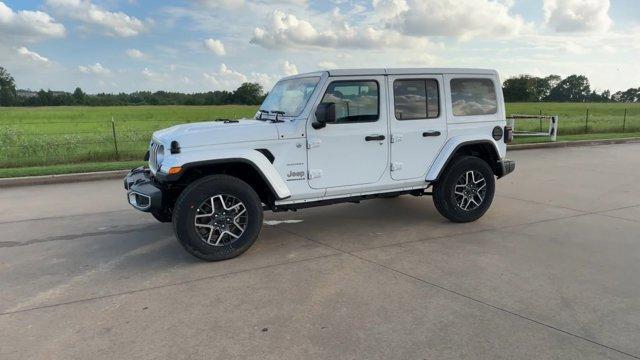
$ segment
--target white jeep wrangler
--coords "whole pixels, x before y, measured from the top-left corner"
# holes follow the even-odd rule
[[[195,123],[175,126],[154,133],[148,154],[149,168],[133,169],[124,180],[129,203],[139,210],[149,212],[161,222],[173,222],[176,237],[188,252],[202,259],[212,261],[234,258],[245,251],[257,240],[263,221],[263,210],[284,211],[316,206],[409,194],[416,196],[433,195],[435,206],[442,215],[454,222],[469,222],[480,218],[488,209],[494,196],[495,180],[513,171],[516,163],[506,159],[506,144],[512,140],[512,131],[506,124],[501,84],[496,71],[475,69],[359,69],[322,71],[288,77],[279,81],[268,95],[253,119]]]

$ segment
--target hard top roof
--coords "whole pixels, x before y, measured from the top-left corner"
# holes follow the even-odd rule
[[[336,76],[385,75],[408,75],[431,74],[468,74],[491,75],[497,75],[497,71],[490,69],[458,68],[361,68],[359,69],[333,69],[300,74],[288,77],[291,78],[309,76],[319,76],[326,72],[331,76]]]

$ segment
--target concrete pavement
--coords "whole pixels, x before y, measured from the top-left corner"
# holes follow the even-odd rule
[[[295,213],[266,214],[265,220],[302,220],[296,223],[265,224],[259,240],[247,253],[233,260],[206,264],[186,254],[174,239],[171,225],[158,223],[150,217],[127,206],[119,180],[0,189],[0,359],[220,358],[293,359],[307,358],[388,359],[628,359],[640,357],[640,188],[636,183],[640,173],[640,143],[579,148],[526,150],[510,153],[518,163],[516,172],[497,182],[497,196],[488,214],[473,224],[451,224],[437,214],[430,199],[407,196],[303,210]]]

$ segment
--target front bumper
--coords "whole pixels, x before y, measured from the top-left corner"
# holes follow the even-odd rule
[[[505,176],[509,174],[515,170],[515,161],[506,159],[504,160],[498,161],[497,173],[496,174],[498,178],[504,177]]]
[[[162,207],[162,190],[154,184],[153,177],[149,169],[140,167],[130,171],[124,179],[124,187],[127,192],[127,199],[130,205],[141,211],[150,212],[153,210],[160,210]]]

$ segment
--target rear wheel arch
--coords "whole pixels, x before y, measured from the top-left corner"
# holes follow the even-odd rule
[[[469,141],[458,144],[450,154],[447,160],[439,171],[437,176],[433,182],[437,182],[441,177],[449,166],[454,163],[454,160],[464,156],[471,156],[479,158],[485,161],[492,170],[494,174],[498,174],[500,170],[498,166],[498,162],[500,158],[498,150],[492,142],[488,140],[478,140],[476,141]]]

